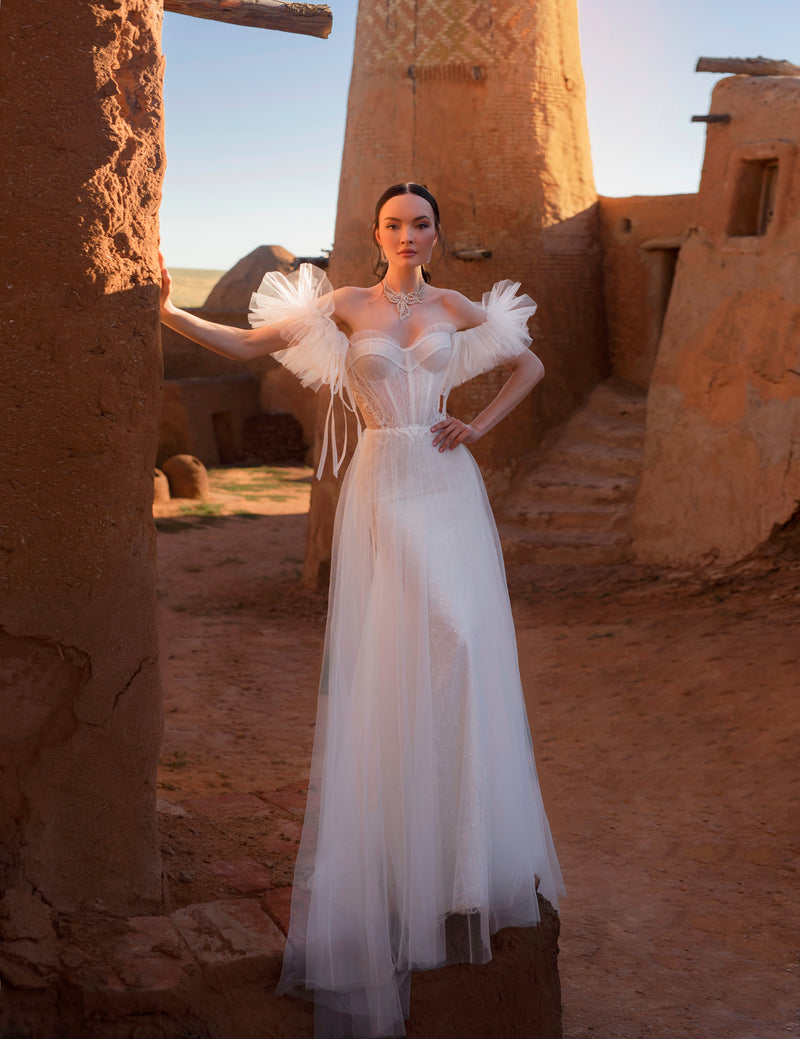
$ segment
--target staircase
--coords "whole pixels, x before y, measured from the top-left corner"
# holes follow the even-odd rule
[[[497,507],[498,526],[506,564],[584,564],[605,565],[623,562],[629,557],[629,520],[640,474],[645,427],[646,393],[637,387],[613,376],[596,386],[585,404],[567,421],[554,445]]]

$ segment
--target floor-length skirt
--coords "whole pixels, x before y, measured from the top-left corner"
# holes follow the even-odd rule
[[[312,997],[318,1006],[318,1036],[403,1036],[411,971],[454,962],[483,963],[490,958],[490,934],[503,927],[535,925],[539,918],[536,887],[555,906],[561,877],[540,795],[518,669],[516,643],[497,532],[477,466],[466,447],[439,453],[427,426],[365,431],[346,475],[335,523],[331,593],[308,805],[296,871],[289,936],[279,991]]]

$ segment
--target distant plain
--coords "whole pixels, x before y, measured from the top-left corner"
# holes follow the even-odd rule
[[[216,270],[185,268],[169,268],[173,281],[173,288],[172,297],[175,304],[180,307],[201,307],[217,281],[227,272],[223,270]]]

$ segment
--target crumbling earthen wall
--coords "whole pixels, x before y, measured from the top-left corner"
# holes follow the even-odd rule
[[[607,369],[601,292],[596,202],[588,135],[575,3],[571,0],[506,0],[491,5],[475,0],[362,0],[359,8],[331,274],[334,285],[371,285],[370,246],[374,202],[389,184],[405,179],[425,183],[439,199],[449,252],[434,273],[434,280],[478,300],[498,279],[513,278],[541,305],[532,329],[548,374],[542,386],[474,448],[491,492],[503,490],[543,431],[567,416]],[[332,525],[316,514],[336,500],[336,485],[314,488],[305,579],[313,585],[324,574],[328,547],[314,539]],[[500,384],[495,373],[452,395],[450,411],[469,420],[487,404]],[[455,253],[481,249],[492,252],[489,259],[466,261]]]
[[[204,349],[175,331],[164,327],[162,333],[165,378],[169,380],[210,379],[251,373],[259,382],[260,411],[267,414],[290,413],[300,422],[306,444],[314,444],[317,400],[312,390],[303,387],[298,379],[268,355],[243,364]],[[288,274],[295,268],[296,258],[280,245],[258,247],[235,264],[215,285],[201,308],[189,308],[191,312],[210,320],[237,327],[249,328],[248,313],[251,296],[267,271],[279,271]],[[192,430],[196,423],[189,423],[181,415],[180,393],[167,387],[162,408],[162,429],[180,427],[181,450],[196,454],[209,466],[220,462],[218,448],[207,449],[202,445],[210,443],[207,435],[195,436]],[[158,458],[168,457],[178,443],[175,437],[161,436]],[[202,421],[206,427],[210,424],[213,407],[209,406]]]
[[[599,205],[601,242],[603,257],[603,288],[610,360],[614,374],[647,390],[657,353],[667,306],[673,283],[678,253],[692,226],[696,194],[668,196],[638,196],[623,198],[601,197]]]
[[[102,905],[115,912],[158,908],[162,896],[155,813],[155,784],[161,725],[155,618],[155,537],[151,512],[160,376],[158,316],[157,217],[163,166],[159,5],[152,0],[105,0],[102,4],[5,1],[0,14],[0,127],[4,241],[0,249],[2,352],[2,519],[0,533],[2,616],[0,620],[0,889],[34,888],[59,909]]]
[[[665,565],[737,560],[752,550],[795,511],[800,495],[800,169],[796,150],[800,139],[800,79],[736,76],[719,81],[713,92],[712,113],[730,116],[730,121],[710,124],[696,212],[696,228],[682,248],[649,394],[644,470],[633,518],[634,549],[639,560]]]

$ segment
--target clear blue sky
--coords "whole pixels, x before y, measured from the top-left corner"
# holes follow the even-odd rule
[[[330,0],[335,26],[328,40],[233,26],[166,13],[163,42],[167,63],[165,90],[168,166],[162,210],[162,243],[171,266],[226,269],[259,244],[281,244],[295,254],[317,254],[332,244],[357,0]],[[800,62],[800,0],[579,0],[582,52],[587,91],[589,125],[597,188],[603,195],[666,194],[697,191],[705,134],[704,126],[690,123],[691,115],[707,112],[712,87],[719,77],[693,72],[697,56],[765,56]]]

